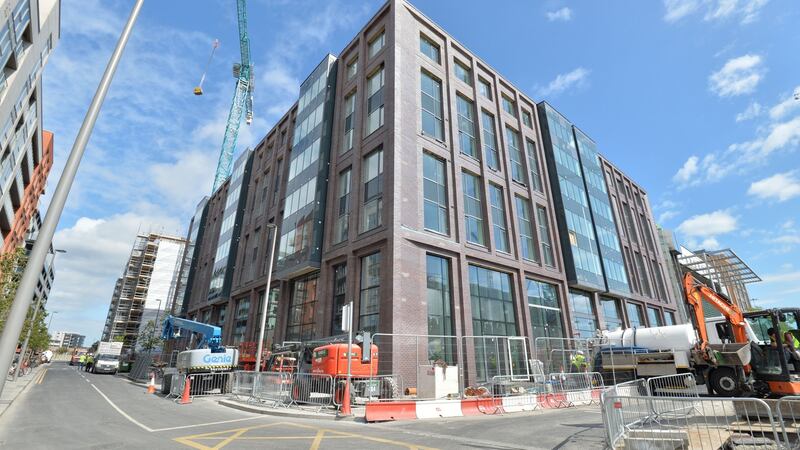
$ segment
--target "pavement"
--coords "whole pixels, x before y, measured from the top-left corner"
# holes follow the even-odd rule
[[[12,382],[9,376],[4,386],[2,394],[0,394],[0,418],[4,413],[19,396],[28,386],[39,378],[41,372],[46,370],[50,364],[46,364],[44,365],[39,365],[31,370],[31,372],[24,376],[20,376],[16,381]]]
[[[195,398],[192,404],[181,405],[157,395],[146,394],[146,389],[121,377],[80,372],[64,363],[54,362],[42,376],[19,396],[0,419],[0,448],[51,449],[130,449],[135,448],[172,449],[236,449],[259,448],[294,449],[428,449],[432,448],[451,449],[540,449],[549,448],[576,449],[603,448],[603,432],[599,410],[596,406],[494,416],[371,424],[355,421],[326,421],[303,417],[280,417],[243,411],[222,406],[215,397]]]

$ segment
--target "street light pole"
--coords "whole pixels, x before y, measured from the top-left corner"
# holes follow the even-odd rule
[[[277,227],[273,222],[267,225],[268,234],[274,232],[272,239],[268,259],[267,277],[266,284],[266,293],[263,306],[260,321],[259,333],[257,345],[256,361],[255,372],[260,372],[263,347],[263,343],[266,325],[267,311],[269,304],[269,299],[271,291],[272,270],[273,268],[274,254],[277,238]]]
[[[149,345],[151,348],[149,349],[149,353],[152,353],[153,345],[156,329],[158,326],[158,324],[160,313],[162,299],[156,299],[158,303],[158,307],[155,321],[151,333]]]
[[[54,315],[58,313],[58,311],[53,311],[51,314],[50,319],[48,323],[48,328],[47,326],[48,334],[49,334],[50,329]]]
[[[0,340],[0,373],[8,373],[12,362],[23,325],[32,301],[34,291],[53,237],[79,166],[109,87],[142,6],[144,0],[137,0],[113,52],[84,119],[53,195],[49,206],[19,285]],[[6,377],[0,377],[0,395],[6,381]]]
[[[18,364],[13,376],[12,382],[16,381],[20,373],[22,364],[21,363],[27,351],[29,343],[29,340],[32,334],[33,327],[36,323],[36,319],[39,311],[42,300],[42,296],[38,296],[31,321],[20,354],[20,364]],[[51,266],[54,265],[55,259],[58,253],[66,253],[66,250],[54,249],[53,258],[51,262]],[[49,335],[49,324],[48,326],[48,337]],[[52,322],[52,315],[51,320]]]

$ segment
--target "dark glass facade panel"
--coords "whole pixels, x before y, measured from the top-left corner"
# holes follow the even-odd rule
[[[314,335],[316,304],[318,273],[309,276],[294,280],[292,285],[286,334],[286,340],[291,341],[301,341],[313,339]]]
[[[570,290],[569,293],[572,318],[573,318],[573,326],[576,332],[574,337],[585,338],[590,338],[594,337],[598,328],[592,299],[589,294],[574,290]]]
[[[249,315],[250,305],[250,299],[248,298],[237,300],[236,305],[236,311],[233,336],[233,345],[237,345],[243,341],[246,332]],[[203,319],[203,323],[208,323],[210,316],[210,311],[205,311]]]
[[[563,338],[564,334],[561,308],[558,299],[556,286],[543,282],[526,278],[527,286],[527,294],[532,326],[532,335],[534,339],[539,337],[558,338]]]
[[[619,301],[611,298],[601,297],[600,302],[602,309],[605,328],[606,330],[613,331],[617,329],[624,328],[624,324],[623,317],[620,311],[619,305]]]
[[[346,264],[341,264],[333,267],[334,279],[333,294],[332,335],[343,334],[342,321],[343,308],[346,303],[346,292],[347,270]]]
[[[361,258],[361,262],[360,315],[359,320],[360,330],[374,333],[378,331],[380,310],[380,285],[381,255],[379,252]]]
[[[360,231],[365,232],[376,228],[382,224],[383,188],[383,150],[379,149],[372,152],[364,158],[362,168],[362,177],[364,185],[363,191],[364,193]]]
[[[509,274],[484,268],[479,266],[469,265],[470,293],[472,312],[473,334],[477,336],[517,336],[517,325],[514,311],[513,296],[511,288],[511,278]]]
[[[428,326],[428,335],[440,337],[428,337],[428,357],[429,361],[443,360],[449,364],[455,364],[455,341],[450,338],[441,337],[453,335],[451,304],[450,264],[448,259],[430,254],[426,257]]]

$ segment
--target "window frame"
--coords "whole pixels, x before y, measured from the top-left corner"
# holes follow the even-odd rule
[[[447,165],[445,160],[427,151],[423,151],[423,187],[422,191],[423,195],[423,228],[427,231],[448,236],[450,232],[449,224],[449,207],[447,183]],[[426,160],[431,160],[441,168],[441,173],[436,175],[441,175],[441,180],[433,179],[426,174]],[[428,204],[434,205],[437,212],[437,224],[440,228],[432,228],[428,226]],[[429,199],[427,187],[428,182],[434,184],[437,188],[437,199]],[[443,223],[438,223],[440,219]],[[438,198],[442,195],[444,198]]]
[[[420,70],[420,126],[421,134],[434,139],[440,142],[444,142],[444,108],[443,85],[442,81],[426,70]],[[433,88],[438,92],[438,99],[425,90],[425,83],[426,79],[433,83]],[[426,115],[432,118],[436,128],[429,133],[426,129]],[[428,97],[433,104],[434,108],[438,108],[438,111],[430,111],[425,106],[425,98]]]

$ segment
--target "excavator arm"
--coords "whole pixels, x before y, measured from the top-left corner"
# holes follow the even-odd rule
[[[709,342],[704,313],[702,306],[702,300],[704,299],[723,315],[731,325],[735,341],[742,344],[748,343],[749,339],[747,335],[745,320],[741,310],[735,305],[729,302],[716,292],[698,281],[691,272],[687,272],[684,277],[683,283],[687,301],[691,307],[694,316],[695,326],[698,331],[701,342],[701,348],[705,349]]]

